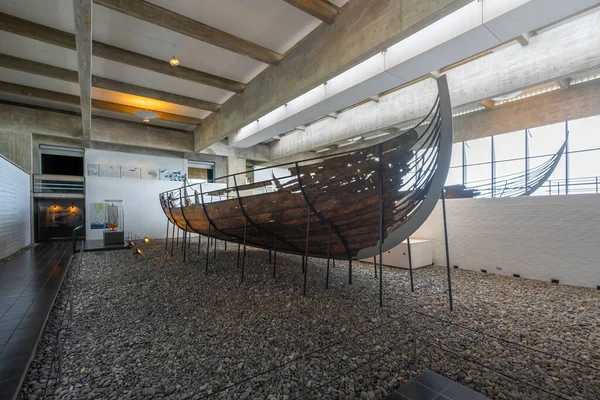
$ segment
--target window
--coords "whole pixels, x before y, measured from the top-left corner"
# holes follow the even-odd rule
[[[494,144],[495,160],[499,161],[521,159],[525,158],[525,131],[520,131],[494,136]],[[496,176],[502,176],[500,173]],[[524,166],[524,161],[521,165]]]

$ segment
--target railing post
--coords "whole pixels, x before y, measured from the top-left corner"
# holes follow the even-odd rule
[[[447,223],[446,207],[445,196],[445,191],[442,187],[442,199],[443,219],[444,231],[445,249],[446,255],[447,273],[448,291],[449,299],[450,311],[453,311],[453,302],[452,294],[451,275],[449,254],[448,236]]]

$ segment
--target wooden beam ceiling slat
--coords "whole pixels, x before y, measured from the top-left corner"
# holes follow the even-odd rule
[[[237,93],[243,92],[246,84],[182,66],[174,67],[169,64],[167,60],[160,60],[137,53],[95,41],[93,41],[92,50],[93,55],[105,59],[185,80],[210,86]],[[72,50],[76,50],[75,35],[0,12],[0,29],[11,33]]]
[[[96,76],[92,76],[92,86],[99,88],[148,98],[194,108],[210,111],[216,111],[220,108],[219,104],[144,87]],[[0,53],[0,67],[11,69],[64,81],[78,83],[78,72],[45,64]]]
[[[30,97],[80,106],[80,97],[73,95],[36,88],[0,81],[0,92]],[[139,108],[131,106],[98,100],[92,98],[91,107],[93,108],[133,115]],[[158,119],[166,121],[175,122],[191,125],[199,125],[203,121],[200,119],[153,110],[147,110],[158,115]]]
[[[121,13],[162,27],[184,35],[254,59],[272,65],[277,65],[282,58],[281,54],[251,42],[174,12],[142,0],[95,0],[95,3]]]
[[[337,6],[326,0],[283,0],[293,6],[317,18],[326,23],[332,25],[339,12],[339,8]]]

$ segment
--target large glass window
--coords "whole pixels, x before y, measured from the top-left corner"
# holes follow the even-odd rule
[[[486,186],[481,192],[489,196],[492,182],[494,182],[493,196],[503,196],[505,188],[517,193],[524,189],[525,181],[524,176],[527,169],[531,181],[536,174],[538,168],[552,159],[565,141],[567,125],[569,132],[568,146],[548,180],[532,195],[545,195],[595,193],[600,193],[600,116],[565,122],[514,132],[479,139],[454,144],[450,170],[448,174],[446,185],[463,184],[470,188]],[[506,184],[507,179],[514,179]],[[518,188],[519,183],[524,187]]]

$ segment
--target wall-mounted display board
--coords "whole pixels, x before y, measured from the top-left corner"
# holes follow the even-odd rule
[[[183,182],[185,179],[185,174],[180,170],[176,170],[160,169],[160,180]]]
[[[121,178],[121,167],[119,166],[107,165],[100,164],[99,166],[99,170],[98,177],[115,178]]]
[[[138,167],[129,167],[121,166],[120,169],[121,174],[120,177],[123,178],[136,179],[140,179],[141,175],[140,177],[141,169]]]
[[[159,178],[159,173],[158,169],[150,168],[142,168],[141,173],[141,179],[158,180]]]
[[[105,203],[90,203],[89,215],[90,227],[92,229],[99,229],[103,230],[107,228],[106,223],[106,214]]]

